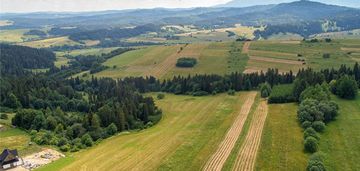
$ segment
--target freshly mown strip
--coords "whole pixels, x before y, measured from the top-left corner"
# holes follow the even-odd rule
[[[245,102],[245,103],[241,109],[238,116],[229,130],[225,136],[224,139],[219,145],[216,152],[212,155],[204,167],[203,170],[221,170],[223,166],[231,152],[236,142],[240,135],[244,124],[250,111],[252,105],[253,105],[256,95],[257,94],[253,92],[250,96]]]

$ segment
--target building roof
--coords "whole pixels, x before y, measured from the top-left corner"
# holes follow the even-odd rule
[[[0,155],[0,164],[3,165],[19,161],[18,157],[18,153],[16,149],[12,150],[6,149],[4,149],[2,153]]]

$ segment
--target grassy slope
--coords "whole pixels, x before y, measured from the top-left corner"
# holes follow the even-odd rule
[[[56,55],[59,56],[69,55],[73,56],[84,55],[84,56],[89,55],[101,55],[103,53],[108,53],[112,51],[113,50],[118,49],[115,47],[111,48],[98,48],[82,49],[69,51],[61,52],[56,52]]]
[[[258,154],[256,165],[256,170],[305,170],[307,163],[308,157],[303,151],[303,137],[302,128],[298,125],[297,116],[296,118],[297,104],[275,104],[269,105],[269,112],[266,123],[264,129],[262,140]]]
[[[25,41],[22,39],[28,37],[28,38],[33,37],[35,36],[24,36],[24,33],[30,30],[26,29],[17,29],[15,30],[1,30],[0,33],[0,42],[9,42],[13,43],[21,42]]]
[[[17,43],[20,45],[32,47],[37,48],[45,48],[53,46],[59,46],[68,45],[70,46],[75,45],[79,45],[79,43],[71,40],[67,37],[56,37],[54,38],[49,38],[41,40],[32,41],[21,43]]]
[[[340,107],[340,113],[336,121],[330,123],[323,134],[321,134],[320,146],[320,150],[325,153],[325,165],[328,170],[360,170],[360,164],[358,160],[360,157],[360,117],[360,96],[355,100],[344,100],[334,97],[333,97]]]
[[[204,164],[212,153],[214,148],[222,139],[233,120],[236,115],[236,110],[240,109],[247,93],[240,93],[240,96],[229,96],[224,94],[215,96],[199,97],[166,95],[165,99],[155,102],[164,110],[164,117],[157,125],[144,131],[116,136],[106,140],[94,148],[75,154],[75,161],[63,169],[65,170],[73,170],[98,169],[109,170],[113,169],[120,170],[127,170],[131,169],[140,170],[157,170],[199,170]],[[96,161],[102,161],[101,163]]]
[[[317,43],[305,43],[303,42],[299,44],[289,44],[270,41],[260,41],[252,42],[251,47],[252,50],[260,50],[277,52],[281,52],[297,54],[302,54],[306,59],[307,66],[318,69],[331,68],[331,67],[338,68],[341,64],[345,64],[350,65],[356,62],[350,58],[346,53],[346,52],[341,50],[341,47],[346,47],[348,43],[356,47],[360,46],[360,40],[335,40],[330,43],[323,43],[325,42]],[[288,58],[293,60],[295,57],[288,57],[274,54],[274,55],[269,54],[265,57],[284,58]],[[322,57],[323,53],[330,53],[331,55],[330,59],[325,59]],[[283,64],[273,66],[281,68]]]

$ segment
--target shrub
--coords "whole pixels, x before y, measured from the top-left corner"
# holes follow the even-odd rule
[[[165,95],[161,93],[160,92],[157,96],[157,99],[161,100],[159,99],[164,99],[165,97]]]
[[[357,95],[358,91],[358,87],[357,83],[353,77],[347,76],[342,76],[336,83],[336,93],[339,97],[347,99],[354,99]]]
[[[228,90],[227,94],[232,96],[235,95],[235,90],[231,89],[229,90]]]
[[[301,94],[299,100],[300,102],[306,99],[314,99],[320,101],[326,101],[330,100],[330,92],[325,84],[322,86],[318,85],[306,88]]]
[[[325,128],[325,123],[321,121],[315,121],[312,125],[313,128],[318,132],[323,132]]]
[[[324,171],[326,170],[324,165],[323,162],[322,155],[321,157],[319,153],[315,153],[310,156],[306,170],[309,171]]]
[[[304,139],[307,139],[308,137],[312,137],[317,139],[318,141],[320,138],[315,130],[311,127],[310,127],[306,129],[305,128],[304,135]]]
[[[317,121],[323,121],[324,119],[324,114],[319,108],[319,103],[317,100],[311,99],[305,99],[300,105],[298,109],[298,120],[302,123],[306,121],[312,122]]]
[[[87,134],[84,134],[81,138],[81,143],[89,147],[93,145],[93,141],[90,135],[86,133]]]
[[[261,97],[265,98],[269,96],[271,93],[271,88],[270,83],[269,85],[266,81],[266,83],[262,84],[260,89],[261,93]]]
[[[318,140],[315,138],[310,136],[305,139],[304,147],[307,152],[313,153],[318,151]]]
[[[312,123],[308,121],[304,121],[301,126],[302,126],[302,128],[306,129],[310,127],[311,127]]]
[[[295,100],[294,96],[293,95],[293,88],[294,88],[293,84],[289,84],[285,85],[280,85],[274,86],[269,97],[268,102],[271,103],[285,103],[294,102]]]
[[[70,146],[67,144],[60,147],[60,149],[61,151],[66,152],[70,150]]]
[[[58,142],[57,145],[57,146],[61,147],[67,144],[68,144],[68,140],[64,137],[61,137]]]
[[[195,58],[191,58],[185,57],[183,58],[179,58],[177,61],[176,66],[179,67],[192,67],[196,65],[197,64],[197,60]]]
[[[108,135],[112,135],[116,134],[118,130],[117,126],[113,123],[111,123],[106,129],[106,131]]]
[[[330,54],[328,53],[324,53],[323,56],[324,59],[326,59],[330,58]]]
[[[4,119],[4,120],[8,119],[8,115],[4,113],[0,114],[0,119]]]

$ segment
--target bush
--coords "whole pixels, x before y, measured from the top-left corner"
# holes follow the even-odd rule
[[[271,103],[285,103],[294,102],[295,100],[294,96],[293,95],[293,88],[294,88],[293,84],[289,84],[285,85],[280,85],[274,86],[269,97],[268,102]]]
[[[347,99],[354,99],[357,95],[358,91],[358,87],[357,83],[353,77],[348,76],[344,76],[337,80],[336,85],[336,93],[339,97]]]
[[[6,119],[8,119],[8,115],[4,113],[0,114],[0,119],[8,120]]]
[[[177,61],[176,66],[179,67],[192,67],[196,65],[197,64],[197,60],[195,58],[191,58],[185,57],[183,58],[179,58]]]
[[[117,126],[113,123],[111,123],[106,129],[106,131],[108,135],[112,135],[116,134],[118,130]]]
[[[318,140],[315,138],[310,136],[305,139],[304,147],[306,151],[312,153],[317,152],[319,147],[318,146]]]
[[[61,137],[58,142],[57,145],[57,146],[61,147],[67,144],[68,144],[68,140],[64,137]]]
[[[323,132],[325,128],[326,127],[324,122],[320,121],[315,121],[312,125],[313,128],[318,132]]]
[[[326,101],[330,100],[330,91],[329,91],[327,86],[326,85],[320,86],[321,85],[318,85],[310,87],[307,88],[301,93],[299,101],[301,102],[302,101],[306,99],[314,99],[320,101]]]
[[[261,97],[265,98],[269,96],[271,93],[271,88],[270,83],[269,85],[266,81],[266,83],[262,84],[260,89],[261,93]]]
[[[323,162],[322,155],[321,157],[319,153],[315,153],[311,155],[309,159],[307,168],[305,169],[308,171],[324,171],[326,170],[324,165]]]
[[[161,93],[157,95],[157,99],[160,99],[158,100],[163,99],[165,98],[165,95]]]
[[[235,90],[231,89],[229,90],[228,90],[227,94],[232,96],[235,95]]]
[[[62,146],[61,145],[60,149],[62,152],[66,152],[70,150],[70,146],[67,144]]]
[[[86,133],[87,134],[84,134],[81,138],[81,143],[84,145],[89,147],[93,145],[93,141],[90,135]]]
[[[306,129],[305,128],[304,135],[304,139],[307,139],[308,137],[312,137],[317,139],[318,141],[320,138],[315,130],[311,127],[310,127]]]
[[[304,121],[301,126],[302,126],[302,128],[306,129],[310,127],[311,127],[312,123],[308,121]]]
[[[323,58],[326,59],[330,58],[330,54],[329,53],[325,53],[324,55],[323,53]]]

